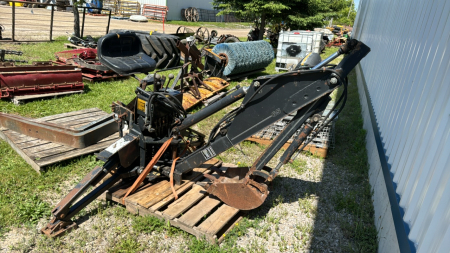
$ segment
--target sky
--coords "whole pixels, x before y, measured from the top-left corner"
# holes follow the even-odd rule
[[[355,7],[356,11],[359,5],[360,0],[354,0]]]

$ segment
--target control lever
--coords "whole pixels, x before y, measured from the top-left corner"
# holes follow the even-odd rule
[[[167,87],[168,88],[171,81],[171,80],[175,78],[175,77],[171,72],[168,76],[168,81],[165,88],[165,91],[167,91]]]

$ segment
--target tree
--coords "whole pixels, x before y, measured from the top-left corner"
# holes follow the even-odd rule
[[[80,24],[79,14],[78,7],[81,6],[82,6],[83,1],[79,1],[75,0],[73,1],[73,5],[74,23],[74,35],[77,37],[81,37]]]
[[[327,20],[338,17],[340,12],[347,7],[352,0],[302,0],[280,1],[274,0],[270,1],[264,0],[213,0],[213,4],[217,9],[221,10],[218,15],[234,13],[238,16],[245,17],[255,17],[261,19],[259,24],[260,32],[260,39],[262,39],[266,22],[277,23],[285,23],[288,28],[293,29],[311,30],[316,27],[322,27]]]
[[[283,11],[287,11],[290,7],[285,3],[283,3],[287,1],[272,1],[268,2],[264,0],[213,0],[213,3],[217,8],[221,10],[218,15],[233,13],[240,17],[260,18],[261,19],[258,23],[260,31],[259,36],[260,41],[263,37],[266,20],[272,21],[274,16],[278,16],[282,14]]]
[[[338,24],[345,25],[353,26],[355,18],[356,18],[356,12],[353,0],[347,0],[345,4],[346,6],[345,8],[341,9],[338,13],[338,15],[334,23]]]

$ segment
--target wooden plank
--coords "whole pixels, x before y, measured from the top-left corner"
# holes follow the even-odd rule
[[[187,193],[177,200],[168,206],[168,208],[162,212],[164,216],[168,218],[169,219],[173,219],[177,217],[188,209],[194,205],[200,200],[205,197],[206,191],[201,187],[197,185],[193,185],[192,189]]]
[[[175,199],[174,195],[169,195],[169,196],[165,198],[156,204],[150,207],[150,211],[155,212],[159,210],[167,205]],[[203,178],[203,175],[201,175],[197,177],[192,179],[189,183],[182,187],[175,191],[179,195],[180,195],[187,191],[191,188],[193,184],[202,178]],[[210,168],[219,162],[219,160],[215,158],[214,158],[210,160],[201,165],[200,167],[209,169]],[[207,174],[211,173],[211,170],[206,170],[202,173],[204,174],[209,173]],[[198,171],[202,168],[194,168],[194,171]]]
[[[39,160],[38,162],[39,166],[46,166],[54,163],[59,162],[73,158],[83,155],[89,154],[97,151],[102,150],[111,145],[118,139],[119,134],[117,133],[113,135],[117,137],[116,138],[103,142],[95,144],[83,149],[74,149],[76,150],[66,152],[61,154],[48,157]]]
[[[43,98],[54,97],[58,96],[75,94],[79,94],[85,92],[82,90],[77,90],[75,91],[59,92],[42,94],[34,95],[16,96],[15,96],[11,99],[15,105],[19,105],[22,102],[26,100],[38,99]]]
[[[165,181],[161,181],[156,184],[155,184],[150,187],[144,189],[140,191],[137,191],[131,195],[130,195],[125,199],[126,203],[130,202],[131,203],[137,204],[142,198],[144,198],[149,195],[155,195],[160,191],[166,189],[166,187],[170,187],[170,185],[168,181],[164,180]]]
[[[149,208],[164,199],[168,196],[172,194],[173,194],[170,184],[164,191],[159,192],[150,195],[146,198],[141,199],[138,203],[140,205],[146,208]],[[203,172],[207,170],[204,168],[195,168],[193,172],[188,176],[184,179],[183,179],[181,184],[179,185],[174,185],[174,188],[175,192],[179,189],[183,187],[194,179],[199,177],[203,175]]]
[[[23,148],[28,148],[37,146],[45,144],[50,142],[39,139],[35,139],[37,140],[33,140],[25,142],[21,142],[17,143],[16,141],[16,145],[20,148],[25,149]]]
[[[227,223],[229,221],[239,212],[239,209],[234,208],[229,206],[225,204],[223,204],[217,211],[212,214],[203,222],[197,227],[200,230],[208,234],[213,235],[214,235],[222,229]]]
[[[150,207],[149,209],[151,212],[155,212],[160,210],[162,208],[167,205],[174,200],[175,200],[175,198],[172,193],[171,195],[169,195],[165,198],[159,202]],[[194,182],[189,182],[182,187],[177,190],[176,191],[177,195],[179,196],[184,193],[191,189],[194,184]]]
[[[55,146],[51,148],[44,150],[39,150],[39,149],[35,152],[34,153],[30,153],[26,150],[23,151],[28,154],[30,157],[31,158],[38,160],[56,155],[60,155],[60,154],[69,152],[77,149],[66,146],[62,145],[61,145],[59,146]]]
[[[97,108],[88,108],[90,109],[85,109],[77,111],[73,111],[71,112],[53,115],[48,116],[36,119],[34,120],[37,122],[42,122],[46,121],[49,122],[52,120],[69,117],[77,115],[85,114],[91,112],[103,111],[101,109]]]
[[[75,45],[70,43],[64,43],[64,47],[67,48],[83,49],[86,49],[86,47],[82,46]]]
[[[39,153],[41,152],[45,153],[45,151],[50,150],[57,148],[63,148],[67,146],[57,143],[47,142],[49,143],[44,143],[40,145],[28,146],[23,148],[24,152],[28,153],[29,154]],[[70,148],[69,146],[68,148]]]
[[[314,145],[309,144],[302,150],[304,151],[308,151],[315,155],[319,156],[326,159],[327,149],[323,148],[319,148]],[[266,146],[271,144],[273,140],[261,138],[256,138],[252,136],[246,139],[248,141],[256,142],[263,145],[267,145]],[[282,149],[286,150],[289,147],[290,143],[288,142],[283,145]]]
[[[119,138],[119,134],[117,133],[103,139],[95,144],[83,149],[76,149],[59,144],[46,141],[36,138],[30,137],[4,128],[0,131],[3,137],[13,148],[17,152],[37,171],[39,172],[42,167],[58,162],[77,157],[81,155],[89,154],[97,151],[102,150],[111,145]],[[97,108],[88,109],[72,112],[49,116],[32,120],[36,122],[47,122],[51,121],[56,122],[61,121],[66,122],[70,122],[70,124],[81,124],[79,119],[88,118],[92,121],[108,115],[106,112],[104,112]],[[87,124],[87,120],[83,119],[82,124]]]
[[[54,146],[53,148],[45,149],[44,148],[36,150],[37,151],[33,153],[29,153],[30,156],[34,156],[31,158],[36,159],[41,159],[50,157],[56,155],[61,155],[69,152],[70,151],[80,151],[85,150],[91,147],[92,147],[92,145],[86,148],[82,149],[78,149],[63,145],[59,144],[54,144],[57,145],[61,145],[59,146]],[[105,148],[113,143],[117,140],[117,138],[113,138],[110,136],[104,139],[108,139],[106,141],[102,140],[95,144],[93,145],[104,145],[104,149]],[[28,153],[26,149],[24,153]],[[106,143],[111,143],[107,145],[106,144]]]
[[[13,141],[9,139],[7,135],[4,134],[5,131],[0,131],[0,138],[4,139],[24,160],[29,164],[30,164],[33,169],[35,169],[40,175],[41,168],[38,164],[26,155],[21,149],[17,147]]]
[[[69,117],[55,119],[47,122],[64,126],[70,125],[83,123],[86,122],[91,122],[93,121],[109,115],[106,112],[100,111],[96,112],[89,112],[84,114],[76,115]]]
[[[13,131],[8,129],[3,131],[5,135],[7,135],[10,140],[16,143],[20,143],[27,142],[31,141],[38,140],[37,138],[27,136]]]
[[[214,197],[210,196],[206,197],[202,200],[196,205],[178,219],[178,221],[186,225],[187,226],[193,226],[200,221],[203,217],[211,212],[215,207],[221,203],[221,201]]]
[[[122,204],[122,200],[125,195],[128,191],[131,186],[132,186],[133,182],[129,182],[125,184],[121,184],[114,186],[107,191],[107,199]],[[145,185],[142,182],[141,184],[138,188],[137,191],[139,191],[149,187],[153,185],[154,184],[149,183]]]
[[[234,227],[234,225],[230,226],[225,232],[225,233],[220,236],[217,241],[219,244],[225,239],[225,235],[229,233]],[[243,218],[243,215],[240,215],[236,221],[235,220],[234,224],[238,224]]]
[[[150,215],[167,221],[172,226],[177,227],[199,238],[205,238],[212,243],[221,242],[223,239],[222,231],[230,231],[234,226],[234,224],[242,218],[238,210],[227,206],[215,197],[205,196],[205,191],[202,187],[194,184],[204,177],[204,173],[212,173],[211,167],[214,162],[218,167],[218,160],[214,159],[206,163],[193,170],[202,173],[196,176],[191,175],[192,179],[179,186],[176,191],[180,194],[180,198],[172,203],[175,197],[171,194],[150,208],[138,204],[136,200],[141,201],[147,198],[153,198],[166,190],[170,189],[170,183],[163,181],[159,182],[160,186],[146,184],[134,194],[128,197],[125,201],[125,208],[131,213],[146,216]],[[120,203],[123,197],[132,183],[128,183],[123,185],[118,184],[110,189],[106,194],[106,198]],[[233,167],[236,165],[225,164],[221,169],[224,170],[228,167]],[[201,221],[204,216],[212,212],[212,215],[204,221]],[[168,208],[163,211],[157,211],[159,210],[168,205]],[[195,227],[196,223],[201,223],[199,227]],[[219,209],[212,211],[219,206]],[[182,217],[178,217],[183,213]]]

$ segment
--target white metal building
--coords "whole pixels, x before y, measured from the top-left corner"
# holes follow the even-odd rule
[[[399,0],[395,1],[383,0],[361,0],[353,32],[353,37],[366,43],[372,50],[357,68],[358,84],[364,119],[364,126],[367,131],[367,147],[370,165],[369,177],[374,192],[375,222],[379,237],[379,252],[450,252],[450,82],[450,0]]]
[[[188,7],[192,7],[209,10],[213,10],[212,0],[187,0],[189,1],[183,0],[136,0],[142,4],[148,4],[166,6],[168,7],[169,11],[166,18],[168,20],[182,20],[181,13],[181,9],[187,9]]]

